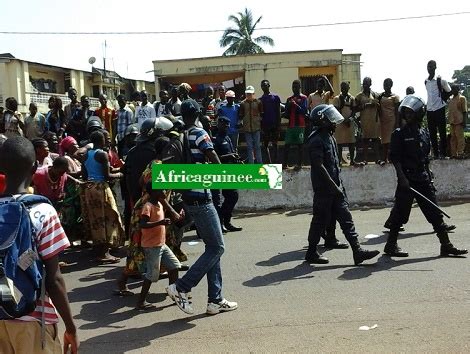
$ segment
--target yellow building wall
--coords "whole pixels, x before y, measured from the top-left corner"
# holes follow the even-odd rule
[[[270,88],[271,92],[276,93],[280,97],[283,102],[290,96],[292,95],[292,81],[298,79],[298,69],[293,67],[289,68],[278,68],[265,70],[248,71],[245,75],[246,81],[246,85],[253,85],[255,88],[257,97],[260,97],[263,93],[261,89],[261,81],[265,79],[270,81]]]
[[[0,62],[0,106],[4,107],[6,98],[10,97],[9,93],[11,92],[10,85],[10,79],[8,75],[7,74],[7,63],[4,63]]]
[[[254,85],[257,96],[262,94],[260,86],[261,80],[266,79],[270,81],[272,91],[278,94],[283,101],[292,94],[291,87],[292,81],[298,79],[302,76],[319,75],[333,75],[333,87],[336,93],[339,93],[340,83],[343,80],[351,81],[351,93],[355,93],[356,89],[360,86],[360,54],[342,54],[342,49],[333,49],[330,50],[258,54],[257,55],[201,58],[177,60],[154,61],[154,71],[157,83],[159,77],[170,77],[174,79],[187,77],[192,75],[202,77],[212,74],[214,75],[233,72],[244,72],[245,86]]]
[[[350,94],[355,95],[361,91],[361,84],[360,61],[360,54],[343,54],[343,60],[342,64],[340,68],[341,74],[341,81],[350,81]]]

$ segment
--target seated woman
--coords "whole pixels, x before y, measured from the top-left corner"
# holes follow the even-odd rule
[[[85,182],[83,189],[83,196],[82,211],[84,222],[86,223],[97,254],[97,260],[105,263],[110,262],[115,263],[119,262],[119,258],[112,256],[109,252],[111,246],[116,246],[120,245],[124,235],[123,227],[114,196],[107,181],[113,178],[122,178],[122,173],[111,173],[108,155],[104,150],[105,146],[105,139],[103,133],[99,131],[95,131],[90,136],[90,140],[93,144],[93,148],[87,151],[85,159],[82,166],[82,171]]]

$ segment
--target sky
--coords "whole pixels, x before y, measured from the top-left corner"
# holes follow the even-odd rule
[[[315,1],[284,2],[259,0],[255,1],[164,1],[142,0],[135,3],[128,1],[81,0],[77,2],[49,0],[3,1],[0,25],[0,31],[57,31],[61,32],[164,31],[207,30],[224,29],[231,25],[228,21],[228,16],[243,11],[245,7],[251,10],[255,18],[262,17],[259,27],[306,25],[429,15],[462,12],[470,12],[470,0],[443,1],[429,0],[425,2],[398,0],[391,2],[361,0],[353,1],[337,0],[333,2]],[[417,94],[425,96],[424,81],[427,75],[426,66],[429,59],[437,60],[437,73],[449,81],[454,71],[470,64],[470,14],[450,16],[386,22],[276,30],[258,30],[255,35],[268,35],[276,42],[274,47],[264,46],[265,52],[342,49],[344,53],[361,53],[361,77],[372,77],[372,89],[380,93],[383,89],[383,80],[389,76],[394,82],[393,92],[403,97],[407,86],[414,86]],[[218,45],[222,32],[214,33],[143,35],[10,35],[0,34],[0,53],[9,52],[19,59],[90,71],[89,57],[97,58],[95,66],[102,67],[103,49],[106,40],[107,69],[115,70],[122,76],[137,79],[153,80],[153,60],[193,58],[222,55],[224,49]]]

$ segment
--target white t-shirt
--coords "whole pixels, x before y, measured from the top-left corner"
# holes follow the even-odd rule
[[[441,98],[438,87],[436,77],[431,80],[426,79],[425,84],[427,92],[427,111],[435,111],[442,108],[446,105]],[[441,86],[444,91],[449,92],[452,90],[446,80],[441,79]]]
[[[156,117],[156,113],[154,108],[153,105],[148,102],[146,105],[141,105],[137,107],[136,106],[135,115],[135,123],[137,123],[140,130],[140,128],[142,123],[145,119],[150,118],[154,118]]]

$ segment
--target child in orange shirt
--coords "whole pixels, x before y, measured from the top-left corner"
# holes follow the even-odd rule
[[[160,200],[165,198],[164,190],[152,190],[151,182],[146,185],[146,190],[149,195],[149,200],[144,205],[141,212],[140,223],[141,231],[142,235],[141,240],[141,245],[144,249],[146,265],[147,270],[145,274],[141,292],[136,307],[139,310],[150,308],[154,306],[146,302],[146,298],[149,292],[151,284],[158,281],[160,273],[160,264],[163,263],[168,271],[169,283],[172,284],[178,279],[178,270],[181,266],[180,262],[171,250],[165,243],[165,226],[171,223],[170,219],[165,218],[163,207]]]

